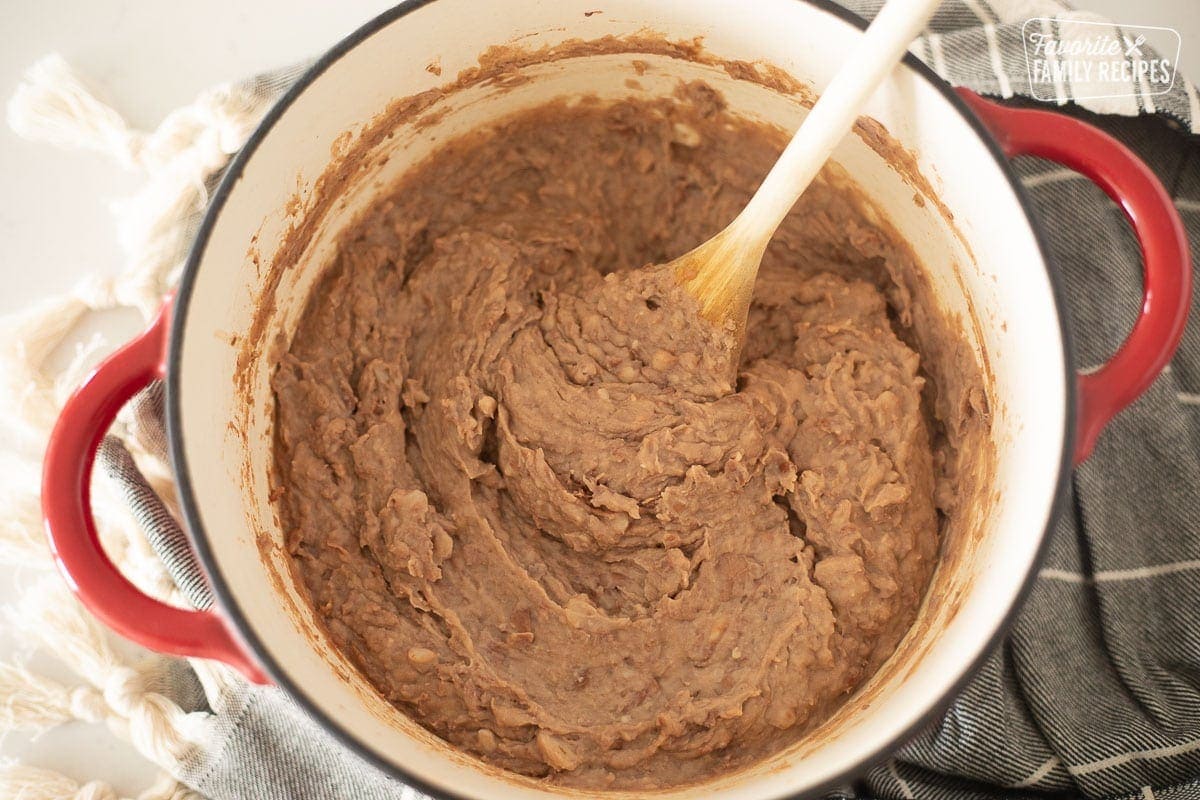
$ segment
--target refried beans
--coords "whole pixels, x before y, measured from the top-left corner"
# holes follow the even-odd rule
[[[912,624],[938,555],[940,515],[951,501],[942,424],[922,396],[927,374],[909,333],[911,297],[895,276],[914,267],[911,253],[889,228],[870,222],[853,190],[825,175],[807,191],[766,250],[740,354],[726,333],[705,323],[662,265],[714,234],[740,210],[783,146],[783,133],[732,116],[712,88],[694,82],[667,99],[551,104],[452,141],[414,169],[351,228],[315,290],[274,375],[279,510],[296,571],[332,641],[397,708],[456,747],[504,769],[582,788],[654,788],[699,781],[778,751],[824,720],[887,659]]]

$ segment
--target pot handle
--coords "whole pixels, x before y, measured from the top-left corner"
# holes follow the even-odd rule
[[[957,90],[1009,157],[1032,155],[1053,160],[1091,179],[1122,208],[1137,237],[1143,253],[1143,300],[1140,313],[1125,341],[1105,364],[1080,374],[1078,382],[1078,426],[1074,459],[1076,466],[1090,456],[1099,435],[1108,422],[1146,390],[1172,358],[1180,342],[1188,316],[1192,290],[1190,251],[1185,229],[1174,204],[1157,177],[1134,153],[1108,134],[1084,122],[1053,111],[1007,107],[985,99],[966,89]]]
[[[165,374],[164,353],[172,303],[168,300],[148,328],[103,361],[66,402],[50,436],[43,467],[41,499],[43,515],[52,553],[68,584],[86,608],[115,632],[151,650],[176,655],[216,659],[232,666],[256,684],[269,681],[214,611],[179,609],[144,594],[122,575],[102,549],[91,512],[90,483],[98,445],[121,407],[140,390]]]

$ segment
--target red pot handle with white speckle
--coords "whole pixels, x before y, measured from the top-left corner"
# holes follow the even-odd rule
[[[1051,110],[1006,107],[983,98],[967,89],[957,90],[1009,157],[1032,155],[1052,160],[1084,175],[1098,185],[1122,208],[1136,235],[1143,253],[1143,300],[1140,313],[1126,340],[1111,358],[1097,369],[1081,373],[1078,378],[1078,426],[1074,458],[1076,465],[1090,457],[1099,434],[1108,423],[1152,384],[1176,352],[1187,320],[1192,292],[1191,256],[1185,229],[1176,207],[1157,177],[1133,152],[1106,133],[1082,121]]]
[[[122,575],[102,548],[92,516],[89,485],[98,446],[121,407],[140,390],[165,375],[165,357],[171,305],[168,301],[148,328],[101,363],[67,401],[51,434],[43,466],[41,502],[46,529],[55,560],[70,586],[88,610],[117,633],[153,651],[219,660],[236,668],[254,683],[267,683],[267,678],[217,613],[207,610],[183,610],[147,596]]]

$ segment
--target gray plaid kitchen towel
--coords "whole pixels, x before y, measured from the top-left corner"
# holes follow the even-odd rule
[[[1010,634],[936,723],[838,795],[846,797],[1027,797],[1039,795],[1164,798],[1200,796],[1200,325],[1191,325],[1170,370],[1104,433],[1092,458],[1075,472],[1068,506],[1053,533],[1048,560]],[[218,735],[183,766],[179,779],[213,800],[309,798],[416,798],[421,796],[363,763],[326,735],[276,689],[241,685],[209,696],[180,661],[174,698],[191,708],[213,712]],[[1140,252],[1117,207],[1087,180],[1052,164],[1024,159],[1016,166],[1044,221],[1053,256],[1064,276],[1081,363],[1098,364],[1119,345],[1140,303]],[[1111,132],[1145,158],[1173,195],[1187,225],[1194,252],[1200,253],[1200,142],[1195,135],[1200,112],[1194,88],[1179,76],[1165,93],[1132,72],[1120,97],[1083,99],[1086,74],[1057,73],[1051,83],[1053,101]],[[949,81],[995,96],[1045,96],[1031,81],[1022,36],[1029,18],[1044,17],[1035,30],[1060,33],[1085,16],[1049,0],[947,0],[914,50]],[[119,440],[108,440],[100,461],[122,490],[185,595],[200,608],[213,599],[180,529],[142,479]],[[134,415],[142,445],[162,450],[161,387],[153,387],[139,400]],[[295,69],[255,79],[254,90],[273,96],[298,76]],[[1122,58],[1154,58],[1154,51],[1120,27],[1103,26],[1131,49]],[[850,2],[851,9],[872,17],[880,2]]]

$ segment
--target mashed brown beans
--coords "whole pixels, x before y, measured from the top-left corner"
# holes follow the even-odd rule
[[[276,455],[287,547],[330,636],[390,701],[437,735],[494,765],[580,787],[659,787],[699,780],[773,753],[822,721],[892,653],[914,618],[939,548],[934,423],[922,407],[922,360],[901,336],[909,298],[893,278],[912,258],[894,235],[868,223],[850,191],[818,181],[786,220],[765,256],[743,350],[735,356],[728,335],[698,320],[694,306],[659,264],[707,239],[737,213],[779,152],[781,135],[728,116],[714,91],[694,83],[673,100],[547,106],[445,146],[369,212],[344,239],[336,262],[318,285],[273,380],[277,402]]]

